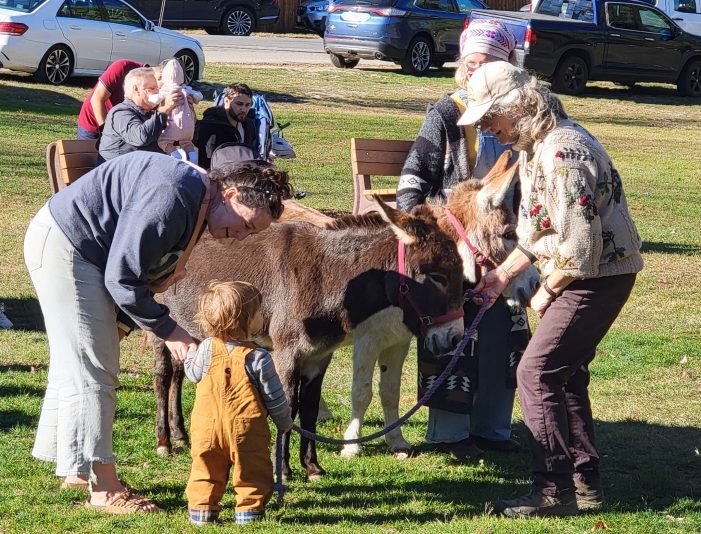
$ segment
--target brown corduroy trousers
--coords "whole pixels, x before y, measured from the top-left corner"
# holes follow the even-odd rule
[[[559,491],[573,487],[573,474],[588,480],[599,480],[599,455],[595,442],[593,417],[588,392],[590,377],[588,366],[595,356],[596,348],[615,320],[629,296],[636,278],[635,273],[572,282],[554,301],[546,311],[522,358],[517,371],[518,391],[525,422],[533,438],[533,463],[534,485],[545,494],[553,495]]]

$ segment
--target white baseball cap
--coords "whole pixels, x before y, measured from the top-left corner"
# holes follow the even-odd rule
[[[468,96],[467,109],[458,121],[460,126],[476,124],[489,110],[496,100],[506,95],[511,91],[530,83],[531,75],[525,70],[515,66],[505,61],[495,61],[480,66],[470,77],[467,89]]]

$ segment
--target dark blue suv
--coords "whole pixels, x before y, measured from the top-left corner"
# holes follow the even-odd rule
[[[362,58],[392,61],[401,66],[403,72],[421,76],[432,66],[439,68],[446,62],[455,60],[459,54],[459,38],[464,26],[464,21],[472,9],[487,9],[486,5],[480,0],[335,0],[329,5],[324,40],[324,47],[334,65],[340,68],[354,68]]]

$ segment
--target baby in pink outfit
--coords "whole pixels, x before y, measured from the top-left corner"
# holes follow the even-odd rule
[[[186,158],[193,163],[197,164],[197,151],[193,141],[196,118],[194,111],[190,106],[187,96],[191,96],[196,104],[204,98],[201,93],[184,84],[184,73],[180,61],[173,59],[166,63],[162,70],[160,95],[165,95],[176,89],[181,89],[183,97],[182,102],[168,113],[168,123],[158,139],[158,146],[165,153],[181,159]]]

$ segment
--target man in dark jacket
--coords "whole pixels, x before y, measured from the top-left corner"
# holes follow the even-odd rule
[[[135,68],[128,73],[124,81],[125,97],[123,102],[112,107],[107,115],[99,145],[99,153],[102,160],[108,160],[133,151],[142,150],[160,152],[157,141],[168,120],[167,113],[182,101],[182,95],[177,91],[170,92],[160,104],[159,89],[154,70],[150,68]]]
[[[231,142],[244,144],[259,152],[259,142],[254,110],[251,109],[253,94],[250,88],[246,84],[238,83],[227,86],[224,90],[224,96],[223,105],[211,107],[204,112],[202,120],[197,122],[195,137],[195,143],[199,152],[199,163],[205,170],[209,168],[212,154],[216,148],[225,143]]]

